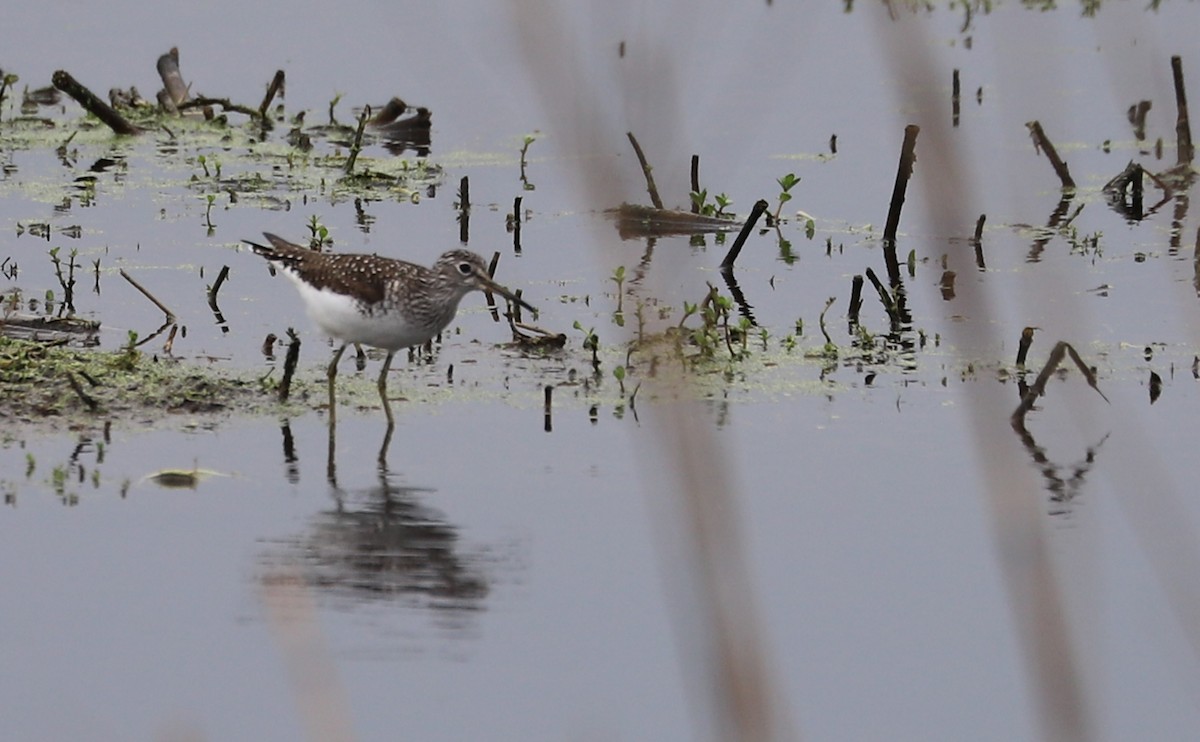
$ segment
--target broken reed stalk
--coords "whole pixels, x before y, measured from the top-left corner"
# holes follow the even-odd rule
[[[470,211],[469,176],[464,175],[461,179],[458,192],[458,202],[460,213],[465,213]]]
[[[975,231],[971,243],[974,248],[977,268],[981,271],[985,270],[986,266],[982,244],[982,234],[987,215],[982,213],[977,221]]]
[[[981,240],[982,234],[986,219],[986,214],[981,214],[977,221],[973,238],[974,243],[978,244]]]
[[[958,127],[960,120],[960,72],[956,67],[952,73],[952,127]]]
[[[1163,383],[1160,375],[1153,371],[1150,372],[1149,387],[1150,404],[1154,404],[1161,394]]]
[[[825,317],[828,311],[836,301],[836,297],[829,297],[823,309],[819,315],[818,324],[820,331],[824,337],[827,347],[834,345],[830,336],[827,331],[825,323]]]
[[[1142,100],[1128,109],[1128,118],[1132,126],[1135,137],[1139,142],[1145,140],[1145,128],[1147,115],[1152,106],[1152,102],[1147,100]]]
[[[1177,108],[1177,121],[1176,125],[1177,145],[1177,163],[1181,165],[1191,163],[1194,155],[1186,97],[1181,58],[1177,55],[1171,57],[1171,63]]]
[[[544,388],[544,431],[548,433],[552,431],[552,399],[553,385],[546,385]]]
[[[92,92],[81,84],[65,71],[59,70],[53,73],[52,80],[54,87],[62,91],[75,100],[87,111],[99,119],[117,134],[122,135],[136,135],[142,131],[128,121],[109,105],[95,96]]]
[[[723,272],[732,270],[734,263],[753,228],[758,220],[769,207],[768,201],[761,199],[755,203],[749,216],[730,249],[721,263],[720,268]]]
[[[484,292],[486,301],[491,311],[493,321],[499,322],[499,315],[494,295],[489,291],[485,289]],[[489,263],[488,272],[489,277],[494,277],[500,257],[500,251],[494,251],[493,255]]]
[[[636,138],[632,132],[627,132],[627,136],[635,152],[647,183],[648,192],[652,203],[656,209],[661,210],[665,208],[657,190],[652,173],[652,169],[648,163],[644,154]]]
[[[867,268],[865,272],[867,278],[875,288],[886,311],[893,327],[898,327],[901,323],[901,318],[896,302],[874,272],[872,268]]]
[[[166,315],[166,325],[176,322],[176,315],[146,289],[130,276],[126,272],[122,267],[118,273],[129,283],[138,290]]]
[[[517,195],[514,199],[513,216],[513,248],[515,254],[520,255],[522,250],[521,243],[521,218],[520,214],[523,197]]]
[[[1143,201],[1143,176],[1144,170],[1140,164],[1135,164],[1135,170],[1131,184],[1131,205],[1132,211],[1136,218],[1140,220],[1144,216]]]
[[[905,127],[905,134],[887,220],[884,232],[884,241],[894,244],[899,223],[901,210],[905,200],[907,184],[912,174],[915,161],[915,145],[920,128],[911,124]]]
[[[699,154],[693,154],[691,160],[690,178],[691,184],[691,193],[700,193],[699,174]],[[691,212],[695,214],[700,213],[700,206],[696,199],[691,199]]]
[[[513,322],[519,323],[522,322],[521,311],[521,306],[519,302],[523,294],[523,289],[515,289],[513,292],[518,301],[517,302],[507,302],[509,309],[507,315],[511,317]]]
[[[1034,333],[1038,328],[1034,327],[1025,327],[1022,332],[1019,342],[1018,351],[1015,363],[1018,368],[1024,368],[1028,351],[1033,341]]]
[[[757,326],[759,324],[753,314],[753,310],[747,301],[744,294],[737,281],[732,270],[722,270],[721,273],[730,294],[738,308],[740,315],[747,319],[753,325]]]
[[[278,391],[279,402],[286,402],[290,394],[290,387],[298,362],[301,341],[293,328],[289,327],[287,333],[289,340],[283,370],[283,374]]]
[[[1015,429],[1020,430],[1024,428],[1024,419],[1026,414],[1033,406],[1036,400],[1044,394],[1047,381],[1060,364],[1065,356],[1069,355],[1088,383],[1105,401],[1110,402],[1098,387],[1096,376],[1070,344],[1064,341],[1059,341],[1054,347],[1045,365],[1034,382],[1023,396],[1021,402],[1012,415],[1010,421]]]
[[[852,326],[859,324],[859,313],[862,303],[862,299],[861,294],[864,281],[862,274],[857,274],[852,279],[852,288],[848,312],[849,320]]]
[[[1061,182],[1063,189],[1074,189],[1076,185],[1065,162],[1059,156],[1053,145],[1044,133],[1039,121],[1035,120],[1026,123],[1034,142],[1036,150],[1045,152]]]
[[[258,110],[260,116],[263,120],[267,120],[267,111],[275,96],[284,88],[285,80],[285,74],[283,70],[277,70],[271,82],[268,87],[263,100]]]
[[[211,308],[217,310],[217,295],[220,288],[227,278],[229,273],[229,268],[226,264],[222,268],[213,284],[208,291],[208,302]]]
[[[363,108],[361,113],[355,135],[347,161],[345,166],[344,171],[347,176],[351,175],[357,158],[362,148],[362,140],[366,124],[371,115],[371,107],[368,105]]]
[[[465,174],[460,181],[458,197],[459,213],[458,218],[460,235],[459,233],[460,244],[467,245],[469,241],[470,207],[469,178]]]

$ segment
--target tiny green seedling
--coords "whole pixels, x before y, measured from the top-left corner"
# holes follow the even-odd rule
[[[781,188],[778,198],[778,204],[774,216],[774,222],[779,223],[782,209],[785,204],[793,198],[789,191],[802,179],[793,173],[789,173],[777,179],[777,182]]]
[[[592,351],[592,360],[593,370],[595,374],[599,375],[598,342],[598,337],[595,333],[593,328],[585,330],[577,319],[573,324],[574,329],[578,330],[585,333],[583,344],[584,349]]]
[[[336,107],[344,95],[338,92],[331,101],[328,108],[329,124],[331,126],[336,126],[337,124],[334,112]]]
[[[529,191],[535,190],[536,186],[532,183],[528,181],[526,173],[527,161],[527,154],[530,146],[537,138],[536,133],[523,136],[523,143],[520,152],[520,179],[524,190]]]
[[[310,218],[307,226],[310,231],[310,239],[309,243],[310,249],[319,250],[326,246],[332,245],[332,240],[329,236],[329,230],[321,222],[318,216],[314,214]]]
[[[205,221],[206,227],[210,235],[214,232],[215,226],[211,220],[211,211],[215,201],[215,194],[206,194],[206,204]]]
[[[624,265],[617,267],[610,278],[617,286],[617,307],[615,311],[615,316],[620,317],[623,313],[623,284],[625,279],[626,273]],[[623,319],[618,319],[618,325],[623,325]]]
[[[705,216],[718,218],[731,216],[725,210],[734,202],[726,194],[722,193],[715,196],[713,205],[707,202],[709,192],[705,189],[698,191],[691,191],[689,195],[695,211]]]

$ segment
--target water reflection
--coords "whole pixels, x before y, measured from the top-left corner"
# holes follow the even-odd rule
[[[1051,460],[1043,447],[1038,444],[1034,436],[1025,426],[1023,422],[1014,418],[1012,426],[1031,460],[1043,478],[1051,505],[1048,514],[1052,516],[1069,516],[1072,512],[1072,505],[1083,490],[1089,474],[1095,465],[1097,453],[1111,434],[1106,432],[1098,442],[1088,447],[1082,460],[1061,465]]]
[[[332,506],[313,514],[303,531],[266,553],[262,560],[272,566],[271,575],[280,568],[296,574],[306,585],[320,595],[353,605],[369,601],[402,600],[418,608],[437,610],[446,624],[461,630],[470,624],[461,618],[480,611],[491,589],[480,559],[463,553],[457,528],[441,513],[421,502],[436,489],[404,483],[402,475],[390,469],[385,456],[394,427],[387,427],[377,466],[375,483],[360,487],[343,487],[337,480],[335,423],[329,426],[327,476]],[[282,426],[286,478],[291,482],[298,480],[297,457],[289,423]]]

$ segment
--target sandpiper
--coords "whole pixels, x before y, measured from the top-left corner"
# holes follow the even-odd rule
[[[536,313],[533,307],[506,288],[493,281],[482,257],[462,248],[446,252],[430,267],[371,254],[340,254],[319,252],[287,241],[271,233],[263,233],[270,246],[244,241],[283,272],[296,284],[309,316],[323,332],[342,342],[327,369],[331,420],[334,415],[334,382],[338,363],[348,343],[361,343],[388,351],[377,384],[390,427],[394,423],[386,394],[386,376],[396,351],[422,344],[438,335],[455,317],[460,300],[471,291],[491,291]]]

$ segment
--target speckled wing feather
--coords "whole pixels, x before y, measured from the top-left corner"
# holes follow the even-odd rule
[[[271,247],[248,242],[256,253],[279,265],[283,269],[290,270],[317,289],[323,289],[354,297],[368,304],[376,304],[384,299],[388,283],[398,278],[422,271],[421,267],[414,264],[367,254],[334,254],[317,252],[289,242],[271,233],[264,233]]]

